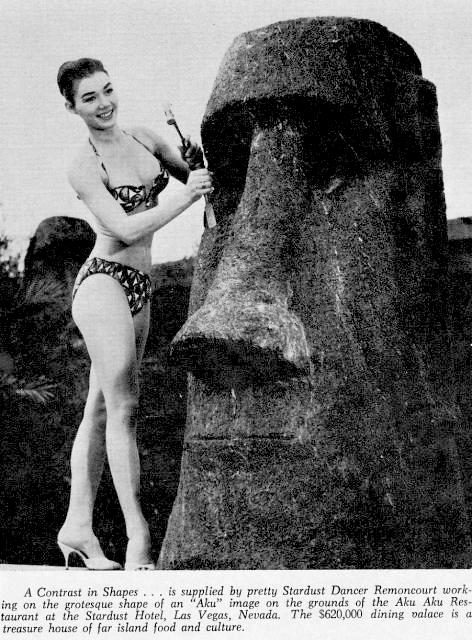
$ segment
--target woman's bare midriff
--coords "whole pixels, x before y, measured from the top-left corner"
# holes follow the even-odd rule
[[[111,261],[120,263],[142,271],[149,274],[151,270],[151,252],[152,234],[138,241],[132,245],[127,245],[116,238],[106,235],[98,233],[95,244],[89,257],[99,257]]]
[[[99,228],[95,228],[96,236],[95,244],[89,257],[99,257],[111,261],[120,263],[145,272],[150,274],[152,264],[151,255],[151,247],[154,233],[145,236],[130,245],[123,242],[116,237]]]

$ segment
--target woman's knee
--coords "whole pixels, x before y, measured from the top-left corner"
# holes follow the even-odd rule
[[[132,407],[138,402],[139,394],[138,370],[136,360],[131,361],[127,360],[120,363],[115,361],[113,365],[113,371],[110,371],[103,387],[107,409],[112,409],[117,406],[124,408],[128,406]]]
[[[108,407],[107,414],[108,421],[114,422],[118,420],[120,422],[125,422],[135,417],[138,407],[139,400],[138,399],[138,394],[132,390],[128,390],[112,397],[111,397],[107,403]]]
[[[85,406],[84,411],[84,420],[88,421],[101,428],[104,428],[106,424],[107,414],[105,403],[103,396],[99,398],[88,399]]]

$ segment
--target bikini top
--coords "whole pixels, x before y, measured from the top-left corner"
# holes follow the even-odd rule
[[[136,186],[134,185],[124,185],[113,188],[108,185],[110,181],[108,172],[104,164],[98,151],[89,137],[89,142],[95,154],[100,160],[101,166],[107,177],[107,182],[106,187],[109,192],[119,203],[127,215],[131,215],[136,208],[144,202],[147,208],[156,205],[158,195],[167,185],[169,181],[169,175],[166,169],[160,163],[160,171],[155,178],[148,192],[145,185]],[[123,131],[126,135],[130,135],[133,139],[144,147],[153,155],[152,151],[141,141],[133,135]]]

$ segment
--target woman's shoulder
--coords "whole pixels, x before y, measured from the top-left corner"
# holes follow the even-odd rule
[[[88,142],[81,146],[69,166],[67,172],[67,176],[70,184],[76,191],[80,191],[83,186],[100,179],[100,172],[96,158]]]
[[[158,158],[161,163],[169,172],[172,176],[185,183],[188,176],[188,167],[183,161],[176,145],[172,146],[165,138],[154,131],[145,127],[126,128],[126,131],[145,144],[150,151]]]
[[[149,148],[153,151],[152,152],[158,155],[167,145],[163,137],[150,128],[139,125],[125,128],[127,132],[135,137]]]

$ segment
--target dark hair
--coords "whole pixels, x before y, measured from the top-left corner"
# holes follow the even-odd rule
[[[108,74],[101,61],[93,58],[79,58],[81,59],[66,62],[61,65],[58,71],[57,78],[57,82],[60,92],[70,103],[75,104],[75,98],[74,81],[83,79],[97,72],[103,72]]]

